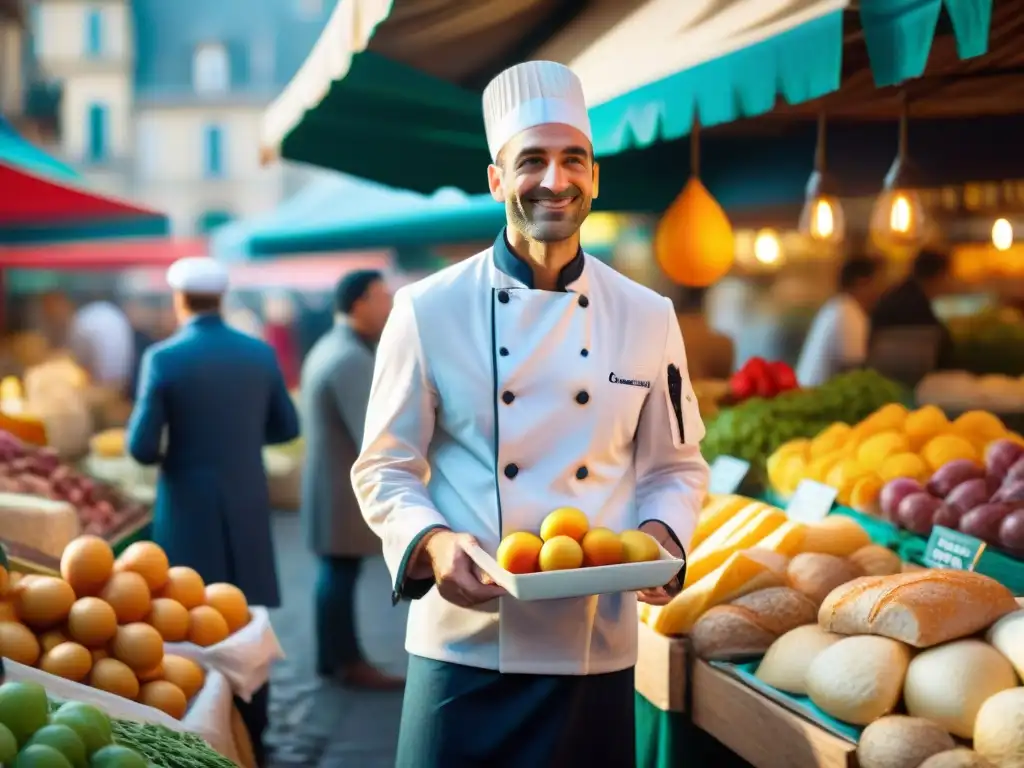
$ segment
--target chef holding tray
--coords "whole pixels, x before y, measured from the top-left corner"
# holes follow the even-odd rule
[[[620,531],[638,527],[658,540],[669,554],[680,557],[694,529],[709,477],[698,447],[704,430],[689,380],[684,347],[672,303],[581,251],[579,230],[598,191],[598,171],[581,83],[571,70],[553,62],[533,61],[506,69],[489,84],[482,97],[491,164],[486,170],[491,194],[507,208],[507,225],[490,249],[396,292],[393,311],[379,344],[361,454],[351,474],[366,521],[383,542],[384,555],[395,582],[393,600],[411,599],[406,645],[410,658],[396,768],[555,767],[590,764],[611,768],[634,767],[634,668],[637,656],[637,599],[663,605],[680,583],[633,592],[536,601],[517,600],[482,576],[467,554],[476,544],[492,554],[503,536],[514,531],[537,531],[544,516],[559,506],[583,509],[592,524]]]

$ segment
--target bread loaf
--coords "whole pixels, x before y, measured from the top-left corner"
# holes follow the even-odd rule
[[[978,639],[963,639],[934,647],[921,652],[909,664],[904,685],[904,700],[909,715],[930,719],[954,735],[967,739],[971,738],[977,713],[983,702],[995,693],[1017,686],[1017,677],[1010,663],[993,647]]]
[[[997,693],[984,702],[978,712],[974,727],[974,750],[1000,768],[1024,768],[1024,688],[1018,687]]]
[[[986,640],[1009,660],[1019,676],[1024,680],[1024,610],[1019,610],[1002,617],[990,627],[986,635]]]
[[[857,550],[848,557],[849,561],[861,569],[864,575],[873,576],[889,575],[899,573],[903,570],[901,559],[898,554],[887,548],[874,544],[870,544]]]
[[[975,751],[965,748],[959,748],[938,753],[930,757],[918,766],[918,768],[998,768],[995,765]]]
[[[861,548],[871,543],[869,534],[853,519],[845,515],[833,514],[819,521],[808,524],[804,530],[801,551],[828,554],[839,557],[846,557]]]
[[[818,616],[819,624],[826,630],[846,635],[867,634],[881,635],[923,648],[974,634],[1018,607],[1010,590],[991,578],[969,571],[930,569],[886,576],[858,578],[833,590],[822,603]]]
[[[859,768],[918,768],[924,760],[935,754],[954,749],[956,745],[952,737],[941,727],[925,719],[900,715],[892,715],[877,720],[866,727],[861,735],[857,748],[857,757]]]
[[[809,666],[820,652],[842,639],[842,635],[833,634],[821,629],[816,623],[797,627],[782,635],[769,647],[756,671],[755,676],[767,684],[779,690],[794,694],[806,695],[806,676]]]
[[[893,711],[899,701],[907,668],[910,660],[910,650],[905,644],[887,638],[865,635],[844,638],[819,653],[809,667],[806,680],[807,692],[813,703],[829,715],[851,724],[866,725]]]
[[[790,586],[808,596],[816,605],[820,605],[827,595],[834,589],[840,585],[864,575],[863,571],[845,558],[819,553],[801,553],[792,558],[787,569],[787,578]]]
[[[728,604],[712,608],[697,621],[690,634],[695,651],[700,658],[711,660],[734,660],[762,655],[777,638],[794,627],[814,621],[816,607],[807,597],[789,588],[777,587],[758,591],[737,599]]]

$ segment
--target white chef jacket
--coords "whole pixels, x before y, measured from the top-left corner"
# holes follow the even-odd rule
[[[95,383],[108,385],[122,390],[131,379],[135,361],[135,342],[133,329],[127,315],[115,304],[104,300],[84,305],[74,316],[69,335],[69,344],[77,362],[87,370]]]
[[[860,304],[847,294],[842,293],[833,297],[821,307],[812,324],[801,352],[796,372],[800,385],[806,387],[819,386],[835,375],[853,367],[863,364],[867,357],[868,340],[870,333],[870,319]]]
[[[425,533],[439,526],[473,535],[492,554],[503,536],[517,530],[537,531],[546,514],[562,505],[583,509],[593,525],[620,531],[653,519],[663,521],[686,546],[691,537],[707,486],[708,468],[698,449],[704,430],[687,372],[685,350],[672,304],[581,251],[562,273],[565,291],[532,290],[532,271],[512,254],[502,233],[492,248],[400,290],[379,344],[361,454],[351,470],[354,487],[368,525],[383,541],[384,556],[395,581],[395,599],[412,596],[405,649],[422,657],[511,673],[598,674],[633,667],[637,653],[636,595],[631,593],[523,603],[509,596],[469,610],[447,603],[429,583],[417,585],[404,579],[409,557]],[[675,369],[675,395],[670,394],[670,368]]]

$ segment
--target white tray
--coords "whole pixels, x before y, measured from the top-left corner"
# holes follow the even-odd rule
[[[580,568],[576,569],[526,574],[513,574],[499,566],[492,556],[478,546],[468,548],[467,552],[480,569],[487,574],[513,597],[523,601],[547,600],[633,591],[662,586],[672,580],[684,565],[684,560],[675,558],[659,545],[662,559],[655,561]]]

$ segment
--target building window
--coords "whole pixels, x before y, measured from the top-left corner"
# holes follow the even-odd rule
[[[230,212],[223,210],[209,210],[199,215],[196,226],[197,233],[201,235],[206,235],[211,233],[218,228],[231,222],[234,218]]]
[[[193,62],[193,87],[197,93],[221,93],[227,91],[230,85],[230,70],[228,54],[226,49],[223,45],[215,44],[200,45],[196,50]]]
[[[110,123],[108,106],[101,104],[95,103],[90,105],[88,110],[86,155],[89,162],[94,163],[102,163],[108,159],[109,147],[109,129]]]
[[[224,160],[223,153],[224,145],[222,128],[217,125],[207,125],[204,130],[204,177],[209,178],[221,178],[224,174]]]
[[[103,19],[102,10],[98,8],[90,8],[86,10],[86,19],[85,32],[86,36],[85,45],[85,53],[88,58],[100,58],[103,54]]]

